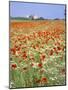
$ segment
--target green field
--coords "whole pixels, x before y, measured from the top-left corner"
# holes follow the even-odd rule
[[[66,52],[65,54],[66,49],[65,40],[65,21],[63,20],[20,20],[22,21],[14,20],[10,20],[10,88],[28,87],[46,86],[63,85],[67,84],[66,83],[66,74],[65,60]]]

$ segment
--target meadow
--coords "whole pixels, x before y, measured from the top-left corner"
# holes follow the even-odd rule
[[[19,20],[21,21],[15,20],[10,20],[10,62],[10,88],[28,87],[46,86],[64,85],[65,85],[66,81],[65,74],[66,76],[66,70],[65,63],[66,58],[65,57],[66,55],[65,50],[66,52],[66,47],[65,42],[66,44],[65,37],[65,32],[66,34],[65,27],[65,20]]]

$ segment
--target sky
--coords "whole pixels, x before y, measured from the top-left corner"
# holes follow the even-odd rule
[[[57,5],[59,4],[48,4],[34,3],[29,3],[25,2],[27,3],[23,2],[10,2],[10,16],[13,17],[25,17],[30,15],[34,15],[40,17],[42,17],[46,19],[56,19],[54,18],[64,19],[65,17],[64,12],[65,14],[65,5],[64,4],[60,5],[61,4]]]

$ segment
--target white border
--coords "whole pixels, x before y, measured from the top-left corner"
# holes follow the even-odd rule
[[[0,90],[8,90],[9,82],[8,83],[9,79],[9,1],[8,3],[9,0],[1,0],[0,3]],[[15,0],[13,1],[20,1],[35,2],[50,3],[65,4],[67,4],[68,2],[68,0]],[[67,90],[68,88],[68,84],[67,86],[63,86],[49,87],[31,88],[31,89],[32,90],[46,90],[44,89],[49,90],[59,90],[59,89],[63,90]],[[68,83],[68,79],[67,77],[67,81]],[[67,11],[68,12],[68,9],[67,7]],[[30,87],[29,89],[27,90],[30,90]],[[68,15],[68,13],[67,12],[67,15]],[[68,39],[68,34],[67,37]],[[68,46],[68,41],[67,44]],[[68,52],[68,47],[67,50]],[[67,63],[68,65],[68,60]],[[12,2],[13,0],[11,0]],[[19,88],[18,90],[20,90]]]

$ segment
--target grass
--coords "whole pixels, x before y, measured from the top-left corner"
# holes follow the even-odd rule
[[[65,21],[63,20],[49,20],[33,21],[34,20],[28,21],[30,20],[24,21],[24,20],[20,22],[13,22],[15,21],[10,22],[10,88],[30,87],[45,86],[63,85],[65,85],[65,71],[66,73],[65,66],[65,33]]]

